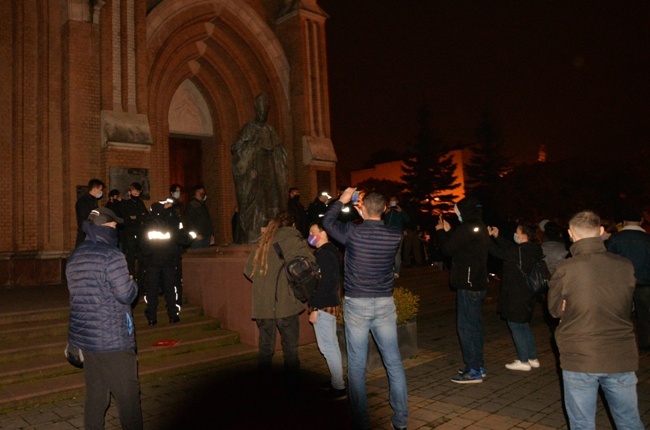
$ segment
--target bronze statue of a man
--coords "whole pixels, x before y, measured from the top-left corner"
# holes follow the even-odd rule
[[[287,154],[274,128],[267,124],[269,105],[269,96],[263,93],[257,96],[254,103],[256,114],[253,120],[245,124],[231,148],[233,167],[233,173],[239,210],[240,225],[243,232],[240,243],[256,243],[261,236],[261,228],[281,210],[286,210],[287,194]]]

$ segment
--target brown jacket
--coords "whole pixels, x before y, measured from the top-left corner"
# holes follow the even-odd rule
[[[284,318],[298,314],[306,309],[306,305],[296,299],[290,287],[285,273],[279,273],[282,267],[282,262],[272,244],[268,252],[268,268],[265,274],[260,273],[259,268],[253,269],[255,249],[249,256],[244,273],[253,283],[252,310],[252,319],[265,319]],[[275,234],[272,242],[278,242],[283,252],[286,261],[290,261],[297,256],[304,256],[315,262],[315,259],[308,245],[298,230],[292,227],[280,227]]]
[[[562,370],[585,373],[615,373],[635,371],[638,369],[638,357],[631,318],[632,297],[635,286],[634,269],[629,260],[607,252],[603,243],[599,238],[586,238],[578,241],[571,246],[570,250],[573,257],[560,263],[549,282],[548,303],[550,314],[561,319],[554,335],[560,352]],[[563,301],[567,302],[564,310],[562,310]]]

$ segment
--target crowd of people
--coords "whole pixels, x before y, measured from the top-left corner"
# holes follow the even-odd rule
[[[396,309],[392,294],[403,264],[429,264],[448,269],[450,286],[457,292],[457,330],[464,367],[450,377],[457,384],[480,384],[488,377],[483,354],[482,307],[490,279],[489,257],[501,262],[498,311],[512,335],[515,359],[504,366],[511,371],[528,372],[543,365],[537,357],[536,342],[530,323],[536,303],[543,301],[547,306],[559,352],[564,384],[564,399],[571,428],[594,428],[597,392],[602,387],[617,428],[643,429],[637,406],[636,375],[639,351],[650,351],[650,240],[641,211],[627,212],[620,228],[605,233],[604,222],[592,211],[578,212],[564,226],[558,221],[516,222],[511,226],[485,225],[480,201],[469,195],[453,206],[457,220],[441,215],[430,233],[415,225],[397,198],[370,191],[356,201],[356,188],[342,188],[336,199],[322,191],[306,209],[300,202],[300,188],[292,187],[286,209],[266,223],[243,271],[252,284],[252,316],[259,330],[259,387],[270,394],[272,363],[278,331],[281,337],[287,393],[292,398],[300,398],[299,315],[306,311],[331,377],[323,393],[330,400],[349,398],[354,428],[370,429],[366,388],[366,362],[370,332],[376,343],[389,379],[389,402],[393,412],[391,420],[394,429],[406,429],[408,412],[406,379],[397,341]],[[94,178],[77,204],[78,244],[66,267],[71,298],[70,346],[80,349],[86,357],[87,410],[88,422],[97,422],[107,392],[113,393],[118,403],[132,400],[137,386],[137,371],[124,374],[121,382],[106,377],[117,364],[131,368],[135,359],[131,306],[139,287],[145,289],[147,322],[155,325],[159,290],[165,295],[170,323],[179,322],[182,254],[185,247],[214,245],[214,233],[205,202],[205,188],[198,185],[181,219],[180,185],[171,185],[169,197],[147,208],[139,198],[143,188],[137,182],[129,186],[128,199],[121,200],[121,192],[112,190],[105,208],[98,208],[97,201],[103,194],[104,183]],[[299,256],[316,263],[322,272],[318,287],[305,305],[293,295],[287,276],[281,276],[285,262]],[[525,278],[539,260],[544,262],[551,274],[546,292],[532,292]],[[120,407],[123,428],[142,428],[141,413]],[[347,382],[336,331],[341,312],[346,336]],[[99,310],[96,300],[87,299],[95,286],[107,307]],[[83,321],[83,315],[112,314],[88,324]],[[97,331],[111,331],[111,341],[97,341]],[[87,272],[105,272],[110,265],[111,277],[89,277]],[[235,214],[233,218],[233,238],[239,232]],[[99,254],[107,264],[93,264]],[[637,320],[637,334],[632,320],[633,310]]]

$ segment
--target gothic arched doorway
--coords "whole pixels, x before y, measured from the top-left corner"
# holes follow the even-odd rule
[[[188,79],[181,83],[172,98],[168,114],[169,132],[169,165],[170,183],[176,183],[181,185],[183,192],[182,204],[186,205],[193,198],[192,189],[195,185],[204,183],[203,164],[203,144],[208,145],[213,142],[213,127],[207,103],[200,91],[192,81]]]

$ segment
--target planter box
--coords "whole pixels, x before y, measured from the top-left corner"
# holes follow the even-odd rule
[[[415,318],[409,322],[397,325],[398,341],[401,358],[404,360],[416,356],[418,351],[417,342],[417,322]],[[369,372],[383,367],[383,363],[375,342],[371,334],[369,333],[367,366],[366,367]],[[345,335],[345,330],[343,325],[337,325],[337,336],[344,364],[347,362],[347,353]]]

